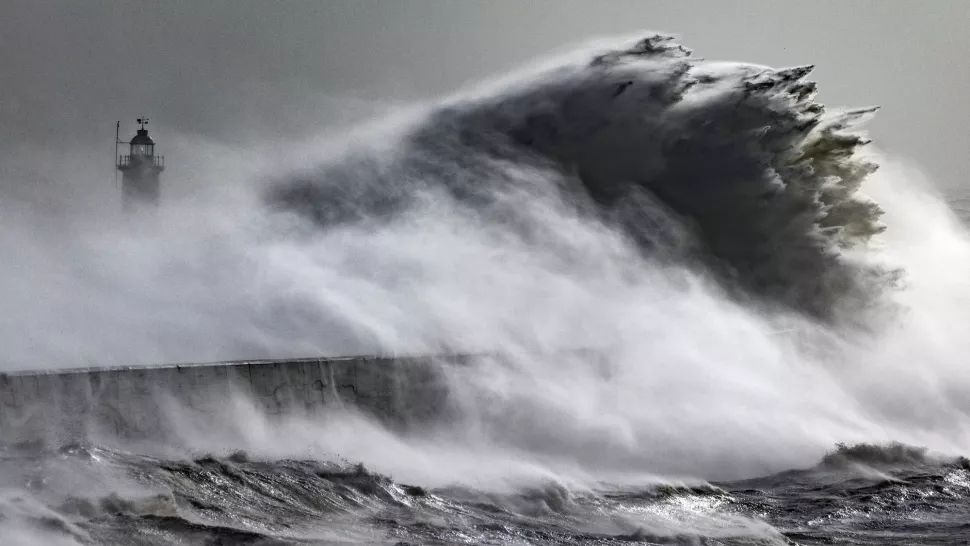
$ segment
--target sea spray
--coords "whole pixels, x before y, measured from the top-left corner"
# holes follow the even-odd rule
[[[166,211],[132,229],[66,230],[44,239],[25,228],[4,231],[2,246],[25,259],[3,266],[3,288],[17,305],[3,338],[12,361],[190,360],[299,354],[493,352],[503,357],[448,372],[459,409],[449,421],[419,433],[401,434],[359,416],[317,421],[266,416],[229,402],[211,420],[224,435],[196,434],[202,423],[185,423],[180,453],[153,456],[96,448],[89,459],[58,452],[28,455],[44,463],[35,474],[80,475],[99,465],[123,470],[118,478],[178,492],[180,515],[123,513],[83,522],[106,541],[144,527],[175,536],[373,541],[376,535],[423,542],[592,541],[621,539],[783,543],[762,517],[798,538],[827,539],[818,522],[835,522],[831,535],[858,537],[873,516],[886,527],[905,513],[919,532],[958,532],[965,498],[966,469],[951,462],[893,470],[896,481],[842,481],[824,490],[848,502],[836,508],[799,496],[814,474],[785,473],[736,486],[705,487],[704,480],[741,478],[814,465],[837,443],[902,441],[946,453],[965,453],[969,445],[966,278],[970,248],[966,231],[912,170],[863,154],[865,139],[853,127],[870,109],[826,113],[816,102],[806,67],[778,70],[753,65],[699,61],[666,38],[652,36],[641,42],[583,50],[534,73],[417,110],[337,154],[322,151],[297,169],[271,169],[272,184],[235,200],[213,199]],[[258,505],[267,517],[232,521],[220,514]],[[9,484],[35,483],[13,453]],[[55,482],[39,497],[63,513],[63,492]],[[365,469],[337,471],[318,460],[342,458]],[[337,489],[330,505],[312,507],[313,493]],[[427,496],[412,495],[396,483],[432,488]],[[17,335],[19,323],[30,324],[33,336]]]

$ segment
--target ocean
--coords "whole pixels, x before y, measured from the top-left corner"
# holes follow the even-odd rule
[[[64,243],[25,255],[2,292],[41,338],[8,340],[4,360],[101,362],[119,355],[149,355],[154,361],[198,360],[204,350],[239,359],[288,354],[375,354],[496,353],[503,361],[456,371],[449,385],[456,412],[414,429],[396,430],[344,407],[322,422],[260,412],[229,398],[215,427],[168,413],[178,437],[135,442],[103,437],[0,440],[0,544],[724,544],[970,544],[970,396],[967,340],[970,197],[956,190],[941,195],[918,169],[873,150],[863,126],[876,108],[832,108],[818,104],[810,67],[779,68],[702,60],[667,36],[602,41],[340,136],[340,144],[262,179],[249,199],[198,204],[192,211],[160,209],[156,225],[83,235],[95,259],[68,277],[57,277]],[[64,285],[81,300],[54,297]]]
[[[251,459],[242,451],[222,457],[163,459],[76,443],[51,451],[7,449],[0,460],[7,490],[0,502],[4,515],[4,544],[543,544],[703,544],[748,545],[789,544],[961,544],[967,541],[970,491],[970,462],[963,458],[946,459],[930,456],[922,449],[899,445],[839,446],[813,466],[739,481],[609,485],[577,490],[553,481],[503,492],[477,490],[464,484],[435,488],[397,482],[362,465],[309,459]]]

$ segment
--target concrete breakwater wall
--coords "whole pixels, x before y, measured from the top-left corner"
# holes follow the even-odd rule
[[[201,416],[224,413],[232,397],[244,396],[267,415],[291,415],[310,416],[342,407],[351,407],[397,428],[405,428],[427,422],[446,411],[449,403],[444,367],[465,364],[473,357],[455,355],[430,357],[355,357],[244,361],[197,364],[80,369],[0,374],[0,440],[6,442],[67,439],[109,435],[129,439],[163,437],[172,424],[168,422],[172,407]]]

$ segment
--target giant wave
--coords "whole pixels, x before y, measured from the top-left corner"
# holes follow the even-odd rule
[[[840,250],[862,245],[883,229],[878,205],[860,193],[861,183],[877,166],[857,152],[868,140],[855,129],[875,108],[828,112],[815,99],[817,86],[806,78],[812,66],[776,70],[762,66],[701,61],[667,35],[653,35],[628,48],[604,52],[533,73],[509,85],[453,100],[433,109],[404,133],[389,151],[361,152],[281,183],[272,190],[270,201],[308,216],[323,226],[388,217],[432,192],[442,192],[472,215],[508,224],[522,236],[542,237],[528,200],[555,199],[576,213],[621,226],[650,257],[709,268],[725,286],[829,320],[846,311],[872,307],[896,278],[893,270],[851,259]]]

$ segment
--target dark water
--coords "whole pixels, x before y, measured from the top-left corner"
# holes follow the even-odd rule
[[[6,538],[2,543],[157,544],[857,544],[961,544],[970,540],[970,460],[931,458],[924,450],[900,445],[839,447],[813,467],[737,482],[600,488],[578,492],[555,483],[503,493],[486,492],[460,487],[427,489],[418,484],[401,484],[359,466],[308,460],[250,460],[245,454],[191,459],[160,459],[82,445],[70,445],[55,451],[6,450],[0,463],[6,481],[0,530]],[[79,475],[96,476],[105,489],[101,492],[69,485]]]

